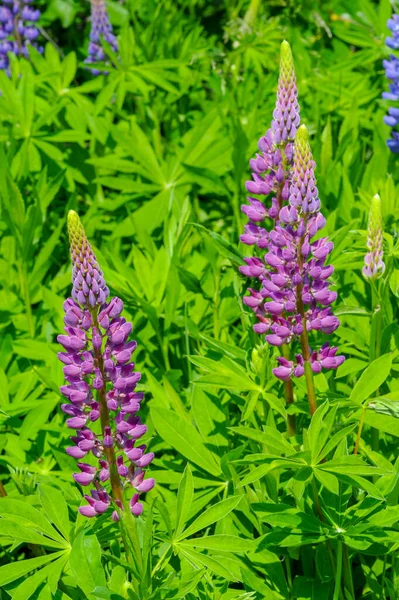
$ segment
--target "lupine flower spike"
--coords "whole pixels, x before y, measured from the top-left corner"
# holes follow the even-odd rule
[[[382,97],[389,100],[395,101],[399,100],[399,59],[392,53],[389,59],[382,61],[386,72],[386,76],[390,81],[389,88],[389,92],[383,92]],[[391,31],[393,36],[386,38],[386,45],[393,50],[399,50],[399,15],[393,14],[386,24]],[[384,117],[384,122],[389,126],[393,128],[399,125],[399,108],[391,107],[388,111],[388,115]],[[387,140],[387,145],[393,153],[399,153],[399,132],[393,129],[391,133],[391,139]]]
[[[290,45],[285,41],[281,44],[280,65],[280,73],[278,85],[276,104],[271,127],[259,141],[258,145],[260,152],[249,162],[252,170],[252,181],[246,181],[246,188],[249,193],[260,196],[261,200],[248,196],[249,205],[243,205],[242,210],[248,217],[250,221],[240,239],[246,245],[256,245],[261,249],[266,247],[268,239],[268,234],[265,226],[269,219],[273,221],[277,218],[284,201],[288,200],[289,194],[290,176],[293,154],[293,141],[300,122],[295,73]],[[249,267],[258,265],[257,259],[245,259]],[[264,198],[271,195],[268,206],[264,205]]]
[[[128,341],[133,326],[122,317],[123,303],[117,296],[108,301],[109,292],[99,265],[88,241],[82,224],[76,212],[70,211],[68,217],[68,227],[72,265],[72,297],[64,302],[66,335],[58,335],[58,340],[65,350],[58,355],[64,366],[63,370],[68,384],[61,387],[61,391],[69,402],[62,405],[62,410],[68,415],[67,424],[75,433],[71,438],[74,444],[66,449],[67,453],[78,460],[79,473],[74,474],[75,481],[83,486],[93,486],[89,494],[85,495],[88,504],[79,508],[81,514],[90,518],[105,512],[113,506],[112,518],[118,521],[123,510],[123,489],[134,489],[129,503],[132,514],[140,515],[144,506],[139,502],[139,494],[148,491],[154,486],[154,478],[144,479],[145,473],[143,469],[151,463],[154,454],[145,452],[147,447],[137,442],[148,430],[137,415],[144,395],[135,389],[142,374],[135,371],[131,356],[136,347],[136,341]]]
[[[104,50],[101,44],[101,40],[104,39],[112,48],[116,53],[118,50],[118,45],[116,37],[113,33],[112,28],[107,11],[105,0],[91,0],[91,26],[90,39],[88,53],[88,57],[84,63],[91,64],[99,62],[104,62],[105,56]],[[91,69],[92,74],[97,75],[102,73],[107,74],[97,69]]]
[[[378,194],[372,198],[368,220],[368,228],[367,247],[369,251],[365,257],[365,264],[362,271],[365,278],[369,280],[375,280],[381,277],[385,270],[385,265],[383,261],[383,226],[381,210],[381,201]]]
[[[3,0],[3,6],[0,7],[0,68],[4,70],[9,74],[9,61],[8,54],[11,53],[20,56],[29,57],[28,49],[30,45],[35,45],[35,41],[39,36],[40,32],[36,24],[40,17],[40,10],[33,8],[31,0]],[[38,49],[42,52],[42,47]]]
[[[280,210],[274,229],[269,233],[264,260],[257,259],[257,264],[241,268],[241,272],[261,282],[258,290],[250,289],[250,296],[243,299],[253,309],[259,321],[256,330],[261,333],[266,333],[266,339],[271,345],[278,346],[300,340],[301,352],[297,354],[295,362],[282,357],[277,358],[280,366],[272,370],[276,377],[285,380],[312,372],[317,374],[323,369],[335,369],[345,360],[343,356],[336,356],[337,348],[330,348],[328,342],[313,352],[309,347],[308,336],[312,331],[330,335],[340,324],[330,307],[338,294],[330,290],[329,279],[333,272],[333,266],[324,264],[334,245],[326,237],[311,241],[326,223],[321,211],[314,173],[315,164],[309,146],[307,129],[303,124],[298,130],[295,141],[294,160],[288,203]]]

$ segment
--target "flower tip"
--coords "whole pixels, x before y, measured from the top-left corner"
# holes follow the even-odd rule
[[[69,210],[67,219],[68,223],[68,225],[75,226],[80,223],[80,219],[78,214],[77,212],[73,210]]]
[[[294,68],[293,57],[291,47],[289,43],[285,40],[281,43],[280,52],[280,69],[281,75],[284,80],[289,79],[294,75]]]
[[[371,209],[377,211],[381,212],[381,199],[379,195],[380,194],[375,194],[371,202]]]
[[[296,138],[297,142],[301,142],[304,143],[308,142],[309,138],[309,133],[307,128],[305,124],[301,124],[297,131]]]

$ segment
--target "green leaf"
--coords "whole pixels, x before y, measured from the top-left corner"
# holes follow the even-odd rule
[[[202,232],[206,234],[211,238],[218,253],[232,261],[233,264],[238,265],[243,265],[244,263],[243,257],[237,248],[219,234],[213,231],[207,229],[203,226],[197,223],[191,223],[191,225],[197,228]]]
[[[64,539],[44,516],[40,512],[25,501],[15,498],[6,497],[0,499],[0,515],[8,521],[13,521],[18,524],[38,532],[56,541],[66,547],[67,545]]]
[[[226,566],[226,562],[222,560],[217,559],[208,555],[203,554],[196,551],[191,548],[190,549],[185,547],[186,548],[180,548],[180,552],[191,562],[197,566],[199,565],[204,566],[211,571],[212,571],[225,580],[230,581],[238,581],[240,577],[235,573],[234,573]]]
[[[256,441],[270,449],[274,453],[278,453],[290,455],[295,453],[295,450],[292,446],[283,436],[278,430],[271,427],[265,426],[263,431],[245,426],[230,427],[230,429],[237,434]]]
[[[373,427],[379,430],[399,438],[399,419],[389,415],[381,414],[371,410],[367,410],[365,414],[364,422],[368,425]]]
[[[68,507],[63,494],[58,490],[47,485],[41,484],[39,487],[39,497],[43,508],[49,520],[53,522],[65,538],[67,540],[69,540],[69,534],[70,528],[68,512]]]
[[[210,550],[220,551],[224,552],[243,553],[256,549],[256,543],[254,540],[242,538],[232,535],[221,534],[219,535],[215,535],[187,540],[180,542],[179,545],[183,547],[195,547]]]
[[[35,558],[14,562],[0,567],[0,586],[4,586],[20,578],[50,562],[55,560],[64,554],[64,551],[44,555]]]
[[[72,573],[76,583],[86,595],[90,595],[97,586],[102,587],[106,586],[104,570],[101,561],[101,548],[96,536],[91,534],[86,535],[83,530],[76,538],[73,544],[69,560]]]
[[[209,473],[217,477],[222,473],[218,464],[218,457],[211,453],[204,445],[198,432],[191,423],[169,410],[152,407],[151,412],[151,418],[157,431],[161,438],[185,457],[192,462]]]
[[[177,514],[175,532],[174,534],[176,538],[183,529],[186,522],[187,522],[194,496],[194,484],[191,469],[189,464],[187,464],[180,483],[177,498]]]
[[[382,385],[390,374],[392,363],[392,358],[390,354],[385,354],[378,358],[371,363],[363,373],[355,385],[350,396],[350,400],[356,403],[361,403],[366,399]]]
[[[222,519],[233,510],[236,508],[242,499],[242,496],[231,496],[211,506],[192,523],[177,539],[177,541],[184,539]]]

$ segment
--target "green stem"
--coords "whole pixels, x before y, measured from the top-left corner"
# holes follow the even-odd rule
[[[317,408],[316,396],[310,360],[310,351],[304,305],[302,297],[302,292],[303,286],[301,282],[296,288],[297,308],[298,313],[301,315],[303,331],[300,337],[301,350],[304,361],[305,378],[306,382],[310,414],[312,417]],[[302,275],[303,269],[303,262],[302,247],[304,239],[303,236],[299,242],[297,251],[299,271]]]
[[[321,522],[325,522],[324,516],[322,510],[319,498],[319,495],[314,477],[313,476],[311,485],[312,485],[313,496],[314,502],[316,509],[317,514]],[[331,543],[328,538],[325,543],[329,557],[333,573],[336,573],[337,567]]]
[[[395,594],[393,600],[398,600],[399,596],[399,560],[397,556],[393,555],[392,556],[392,570],[391,568],[392,576],[392,582],[394,593]]]
[[[364,423],[365,414],[366,410],[366,406],[367,405],[363,404],[361,417],[359,422],[359,426],[357,435],[353,454],[357,454],[358,452],[361,436],[362,431]]]
[[[25,304],[28,326],[29,333],[32,338],[34,337],[35,331],[32,311],[31,304],[28,275],[27,269],[25,264],[19,262],[19,271],[21,291],[22,296]]]
[[[289,406],[294,403],[294,396],[292,380],[284,381],[284,388],[286,403]],[[296,431],[296,420],[295,415],[289,414],[287,416],[287,430],[290,437],[295,435]],[[282,354],[285,359],[290,360],[290,355],[289,348],[286,344],[282,344]]]
[[[215,289],[213,301],[214,326],[214,338],[218,341],[220,332],[219,315],[220,291],[220,270],[216,271],[214,275],[215,285]]]
[[[244,16],[244,20],[248,25],[252,25],[254,22],[256,18],[260,5],[260,0],[251,0],[249,7],[247,11]]]
[[[333,600],[339,600],[341,588],[342,569],[343,547],[342,541],[338,541],[337,552],[337,563],[335,580],[335,584]]]
[[[136,567],[137,571],[138,579],[138,585],[143,579],[143,564],[141,548],[138,535],[137,524],[136,519],[132,516],[128,502],[125,502],[124,508],[123,517],[121,521],[122,527],[126,528],[126,533],[127,531],[129,541],[131,545],[135,562],[134,563]]]
[[[131,557],[130,548],[124,527],[127,519],[132,519],[129,505],[124,505],[122,482],[117,469],[116,454],[113,446],[104,449],[110,474],[110,481],[112,490],[113,498],[117,503],[122,519],[119,521],[121,534],[125,549],[127,562],[133,565],[135,564]],[[106,375],[104,367],[104,362],[102,354],[102,348],[94,349],[94,357],[96,365],[99,369],[104,383],[102,388],[98,389],[98,399],[100,411],[100,417],[101,427],[103,438],[105,435],[105,428],[110,426],[110,417],[106,397]],[[141,551],[137,557],[136,546],[136,540],[130,539],[133,546],[136,564],[140,564],[141,558]],[[91,313],[94,327],[98,328],[98,309],[93,309]],[[126,527],[129,534],[134,533],[132,528]],[[123,513],[121,513],[124,507]]]
[[[380,357],[381,353],[381,342],[383,321],[382,306],[381,299],[377,285],[377,282],[372,282],[372,308],[373,312],[372,325],[370,336],[370,358],[372,361]],[[378,452],[379,448],[379,431],[377,428],[371,427],[371,444],[372,450]],[[379,391],[377,388],[376,394],[378,397]]]
[[[7,497],[7,493],[2,482],[0,480],[0,497]]]
[[[346,545],[343,545],[343,570],[345,586],[349,592],[351,596],[351,600],[355,600],[355,594],[352,576],[352,570],[348,550]]]
[[[385,582],[386,571],[387,561],[387,555],[385,555],[383,561],[383,570],[381,576],[381,587],[380,600],[385,600],[385,592],[384,594]]]

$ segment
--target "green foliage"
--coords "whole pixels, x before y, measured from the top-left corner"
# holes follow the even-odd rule
[[[29,61],[13,59],[11,77],[0,71],[0,285],[1,309],[0,370],[0,598],[27,599],[238,600],[333,599],[339,556],[343,562],[339,599],[399,598],[399,535],[397,439],[399,435],[398,220],[398,165],[384,143],[389,131],[382,121],[387,106],[379,99],[386,85],[380,61],[389,54],[384,44],[391,2],[366,0],[260,2],[256,1],[146,0],[107,3],[121,51],[108,75],[95,77],[84,67],[89,29],[87,1],[48,0],[41,23],[50,38],[43,55],[33,50]],[[295,403],[287,407],[282,384],[271,375],[277,353],[252,331],[252,317],[241,301],[246,285],[237,270],[248,250],[238,242],[246,219],[241,214],[249,161],[271,120],[277,80],[279,45],[284,38],[291,43],[297,75],[302,119],[310,129],[323,212],[335,247],[332,257],[341,324],[335,342],[348,359],[337,371],[315,377],[319,408],[310,421],[304,380],[295,381]],[[70,268],[64,223],[68,209],[78,210],[112,292],[123,298],[138,344],[136,359],[146,397],[141,415],[150,428],[145,441],[157,455],[150,472],[158,484],[147,496],[143,516],[126,524],[126,531],[104,515],[90,521],[77,513],[83,495],[71,476],[77,465],[64,451],[69,436],[60,407],[63,378],[57,355],[56,335],[63,330],[62,302],[70,295]],[[384,225],[385,276],[372,287],[362,277],[369,207],[374,194],[380,193]],[[297,434],[287,436],[287,414],[296,416]],[[129,560],[129,543],[134,545],[137,561]]]

